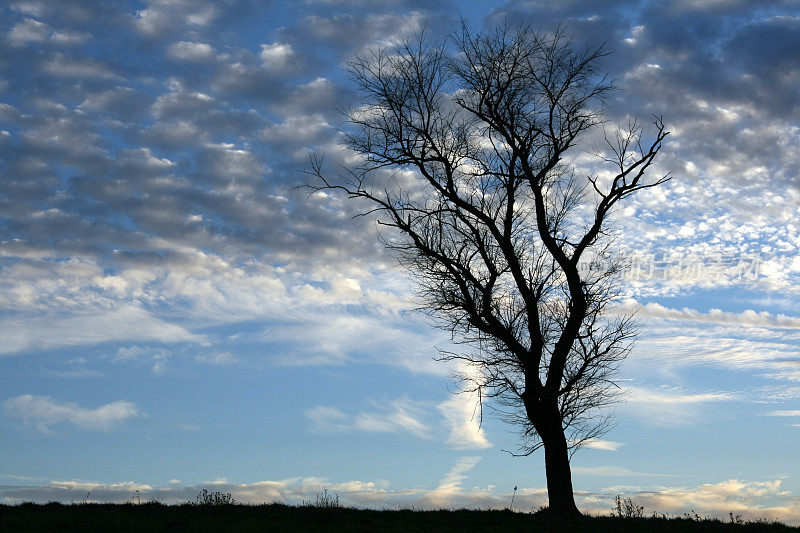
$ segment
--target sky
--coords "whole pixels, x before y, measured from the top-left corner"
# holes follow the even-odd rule
[[[440,37],[462,16],[477,28],[509,19],[551,29],[562,23],[578,44],[604,44],[611,53],[601,65],[618,87],[609,103],[608,124],[661,115],[671,134],[654,166],[654,175],[670,172],[672,181],[629,199],[614,217],[619,249],[633,259],[620,308],[637,312],[641,336],[620,371],[615,428],[576,453],[572,461],[577,505],[589,513],[610,512],[615,495],[631,496],[649,513],[762,516],[800,525],[800,5],[796,0],[529,1],[459,3],[427,0],[344,1],[166,0],[133,1],[11,0],[0,4],[0,501],[186,501],[205,488],[232,493],[238,501],[299,503],[328,488],[347,505],[378,508],[507,507],[516,485],[515,510],[529,511],[547,503],[543,453],[511,458],[519,436],[499,419],[476,417],[476,397],[455,393],[454,367],[434,359],[452,344],[413,309],[413,283],[378,242],[374,218],[352,218],[363,206],[336,195],[303,193],[309,154],[323,152],[346,164],[340,130],[347,127],[339,110],[359,98],[342,68],[351,58],[426,27]],[[584,153],[575,159],[578,168],[592,167]]]

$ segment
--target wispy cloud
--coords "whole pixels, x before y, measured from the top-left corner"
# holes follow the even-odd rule
[[[768,416],[791,417],[800,417],[800,410],[778,410],[766,413],[764,413]]]
[[[485,449],[492,446],[481,423],[482,416],[479,393],[466,391],[457,393],[438,405],[438,409],[446,421],[449,433],[446,443],[450,446],[457,449]],[[470,377],[477,378],[477,369],[462,364],[459,368],[461,374],[469,379]]]
[[[465,493],[461,483],[467,478],[467,475],[477,464],[481,460],[481,456],[466,456],[458,459],[451,468],[440,481],[438,486],[433,490],[422,496],[419,501],[424,507],[445,507],[447,503],[459,495]]]
[[[477,399],[466,393],[459,393],[439,404],[438,409],[444,418],[449,429],[449,435],[446,442],[449,446],[458,449],[485,449],[491,447],[491,443],[488,439],[485,430],[480,424],[480,415]]]
[[[672,477],[677,475],[675,474],[668,474],[650,473],[634,471],[622,466],[595,466],[589,467],[573,466],[572,469],[573,474],[607,477],[638,477],[642,476],[657,477]]]
[[[648,303],[642,306],[634,303],[629,303],[622,309],[631,310],[637,310],[637,317],[644,317],[669,320],[698,322],[702,322],[749,327],[762,327],[795,330],[800,329],[800,317],[781,314],[774,314],[764,311],[747,310],[736,313],[723,311],[719,309],[712,309],[705,313],[686,307],[679,309],[666,307],[657,303]]]
[[[229,365],[238,362],[238,357],[234,354],[230,352],[217,352],[210,354],[203,354],[195,356],[195,360],[198,361],[214,365]]]
[[[113,429],[126,420],[144,415],[134,403],[123,400],[112,402],[93,409],[84,407],[74,402],[60,402],[47,396],[38,396],[27,394],[6,400],[3,404],[3,408],[6,415],[20,418],[26,423],[34,425],[38,430],[44,433],[49,433],[52,426],[63,424],[70,424],[78,428],[97,431],[107,431]]]
[[[462,490],[461,482],[467,477],[467,473],[473,469],[482,458],[479,456],[467,456],[458,459],[448,473],[443,477],[435,491],[439,493],[450,493]]]
[[[625,404],[621,411],[639,418],[649,424],[663,426],[692,425],[703,420],[701,409],[703,405],[719,402],[731,401],[739,398],[735,393],[725,391],[691,392],[678,387],[661,386],[657,387],[628,386],[623,389],[622,394]]]
[[[309,409],[304,412],[305,417],[310,421],[315,431],[330,432],[348,432],[359,431],[375,433],[388,433],[407,434],[417,438],[428,439],[433,437],[431,429],[420,420],[422,413],[421,407],[414,405],[408,398],[396,399],[383,404],[372,402],[377,409],[373,411],[362,411],[354,415],[349,415],[337,408],[328,406],[319,406]]]
[[[625,443],[612,441],[608,441],[600,439],[595,438],[591,438],[583,443],[582,446],[586,448],[593,449],[609,451],[616,451],[626,444]]]
[[[23,320],[18,318],[0,320],[0,335],[4,340],[0,349],[0,356],[72,346],[89,346],[103,343],[132,341],[168,343],[193,342],[202,342],[204,337],[190,332],[181,326],[156,317],[143,309],[131,306],[123,306],[118,309],[66,318],[58,317],[31,317]]]

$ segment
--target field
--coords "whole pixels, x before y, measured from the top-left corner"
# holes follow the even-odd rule
[[[460,532],[515,532],[519,531],[612,532],[652,531],[675,532],[739,531],[796,532],[800,529],[777,523],[757,522],[745,523],[735,517],[727,522],[686,517],[675,518],[657,517],[586,517],[572,521],[555,520],[542,513],[529,514],[500,510],[448,510],[428,511],[406,510],[361,510],[341,507],[291,506],[279,504],[237,505],[163,505],[159,503],[127,504],[102,504],[90,503],[65,505],[57,503],[39,504],[26,503],[19,505],[0,505],[0,531],[17,532],[52,531],[112,531],[116,532],[167,531],[173,533],[185,531],[319,531]]]

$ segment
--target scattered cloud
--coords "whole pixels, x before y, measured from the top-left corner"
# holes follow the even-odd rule
[[[135,28],[147,35],[154,38],[162,38],[182,29],[184,25],[194,29],[198,29],[206,27],[216,19],[220,13],[214,3],[206,0],[197,2],[186,0],[171,1],[155,0],[149,0],[145,2],[147,7],[136,12],[133,21]]]
[[[278,365],[344,365],[354,361],[394,366],[408,372],[443,377],[451,368],[433,361],[433,347],[449,340],[402,313],[410,294],[409,283],[375,242],[374,218],[351,218],[360,207],[333,195],[294,194],[291,188],[307,179],[298,173],[311,151],[326,152],[333,166],[347,162],[336,127],[342,122],[334,108],[358,101],[338,66],[377,43],[390,43],[425,21],[435,35],[453,18],[450,4],[421,1],[336,3],[336,14],[324,3],[265,6],[285,11],[286,23],[251,41],[237,24],[252,11],[242,2],[144,0],[135,8],[113,3],[23,1],[4,5],[0,36],[4,49],[0,98],[0,355],[61,358],[59,350],[123,343],[115,358],[144,362],[160,375],[180,344],[201,350],[195,360],[215,365],[233,363],[235,349],[209,332],[228,324],[256,323],[260,333],[250,339]],[[783,310],[792,314],[800,302],[800,150],[797,48],[800,24],[786,4],[774,3],[767,9],[741,1],[595,2],[535,2],[510,0],[490,13],[486,20],[534,20],[546,27],[567,20],[577,42],[605,42],[616,52],[603,63],[623,91],[609,101],[609,124],[662,113],[672,134],[653,171],[673,173],[673,182],[631,198],[615,216],[621,246],[661,260],[674,253],[668,277],[627,280],[648,327],[632,358],[641,362],[624,411],[665,426],[698,423],[704,410],[730,400],[761,398],[763,393],[642,385],[653,376],[674,378],[684,366],[711,365],[782,383],[800,383],[797,353],[800,317],[772,312],[677,309],[658,299],[720,289],[784,298]],[[797,520],[797,505],[776,482],[733,481],[695,487],[642,489],[638,496],[661,509],[726,512],[725,505]],[[305,413],[316,430],[391,433],[426,438],[438,427],[424,417],[429,409],[407,400],[389,400],[352,414],[326,405]],[[62,423],[102,431],[138,414],[136,406],[122,401],[92,408],[27,394],[4,402],[5,411],[45,431]],[[436,407],[445,419],[446,445],[458,449],[490,448],[473,394],[450,396]],[[230,486],[241,501],[304,497],[321,482],[310,478]],[[364,505],[416,501],[426,493],[355,481],[335,485],[352,502]],[[438,494],[450,505],[507,505],[508,498],[487,488]],[[30,493],[82,499],[80,482],[59,482]],[[91,355],[79,369],[62,369],[49,360],[43,374],[66,376],[93,375]],[[162,495],[149,485],[94,485],[111,499],[129,497],[133,486]],[[476,462],[464,457],[441,484],[456,489]],[[752,254],[760,258],[757,280],[738,276],[736,262]],[[611,501],[604,495],[585,495],[585,505],[607,510]],[[531,488],[523,495],[531,506],[544,502],[542,488]],[[686,258],[699,258],[718,269],[691,270]],[[622,443],[595,440],[588,447],[616,451]],[[593,161],[578,155],[578,173],[596,171]],[[791,418],[795,410],[766,413]]]

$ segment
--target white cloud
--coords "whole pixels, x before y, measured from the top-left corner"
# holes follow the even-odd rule
[[[480,398],[477,392],[458,392],[437,406],[448,425],[449,433],[446,443],[450,446],[457,449],[484,449],[492,447],[481,424]],[[461,372],[473,376],[477,370],[461,365]]]
[[[339,482],[317,477],[297,477],[280,480],[238,484],[220,480],[194,485],[179,485],[176,479],[164,488],[129,481],[110,484],[80,481],[53,481],[44,485],[0,486],[0,500],[10,503],[24,501],[44,502],[53,501],[83,501],[89,491],[91,502],[135,502],[138,489],[140,501],[155,500],[165,503],[182,503],[194,499],[203,488],[231,493],[238,502],[257,504],[276,502],[298,505],[326,489],[339,495],[344,505],[376,509],[406,508],[421,509],[506,509],[511,501],[512,489],[497,491],[492,487],[463,487],[463,481],[479,461],[480,457],[463,457],[458,459],[434,489],[393,487],[386,481],[367,481],[355,480]],[[692,486],[610,486],[598,492],[576,491],[575,496],[579,509],[590,514],[609,514],[614,507],[614,498],[618,495],[632,498],[636,503],[645,507],[645,513],[656,512],[677,516],[694,511],[705,517],[716,517],[726,520],[730,511],[750,520],[764,519],[777,520],[800,526],[800,502],[782,487],[782,480],[750,481],[731,479],[715,483],[705,483]],[[515,510],[533,510],[547,504],[547,490],[543,487],[521,487],[515,494]]]
[[[177,32],[183,29],[194,29],[206,27],[220,14],[213,2],[189,0],[147,0],[147,7],[137,12],[133,21],[136,28],[143,33],[155,37],[171,32]]]
[[[492,446],[487,437],[484,429],[480,423],[479,407],[477,405],[477,398],[468,393],[459,393],[438,405],[439,410],[445,419],[450,431],[446,443],[450,446],[457,449],[486,449]]]
[[[50,37],[51,40],[57,44],[62,45],[75,45],[83,43],[87,41],[91,38],[91,34],[85,32],[55,31]]]
[[[172,355],[171,351],[161,348],[146,347],[136,346],[131,346],[127,347],[119,347],[116,354],[110,358],[115,362],[122,363],[133,361],[143,362],[151,365],[151,372],[155,375],[162,375],[166,373],[167,369],[166,362]]]
[[[608,477],[637,477],[641,476],[664,477],[670,477],[675,475],[669,474],[647,473],[634,471],[622,466],[596,466],[590,467],[572,466],[571,470],[573,474]]]
[[[440,481],[437,488],[423,495],[420,499],[420,503],[425,507],[438,507],[443,508],[456,497],[464,492],[462,482],[467,478],[467,474],[474,468],[481,459],[481,456],[466,456],[458,459],[451,468]]]
[[[43,43],[49,41],[57,45],[73,45],[83,43],[91,37],[90,33],[65,30],[55,30],[47,24],[31,18],[27,18],[12,27],[7,34],[7,38],[11,45],[15,47],[19,47],[31,43]]]
[[[168,48],[167,53],[171,58],[187,61],[200,61],[212,58],[214,57],[214,51],[213,47],[206,43],[185,41],[181,41],[171,44]]]
[[[703,366],[721,367],[743,371],[758,371],[760,376],[776,380],[800,381],[800,370],[798,366],[797,349],[800,338],[800,318],[790,315],[755,311],[729,312],[713,309],[706,314],[690,308],[676,309],[653,303],[642,306],[630,301],[617,310],[626,313],[637,311],[635,318],[640,320],[642,337],[636,342],[632,353],[626,362],[626,370],[645,373],[646,379],[674,379],[680,368]],[[788,308],[794,307],[790,303],[781,301],[778,305]]]
[[[117,309],[63,317],[32,317],[24,319],[8,318],[0,321],[0,338],[5,339],[0,348],[0,355],[20,354],[25,352],[49,350],[72,346],[89,346],[109,342],[158,342],[162,343],[201,342],[205,339],[201,336],[191,333],[182,327],[157,318],[141,308],[130,306],[123,306]]]
[[[276,357],[276,362],[283,365],[342,364],[348,361],[359,360],[401,367],[411,372],[439,375],[447,375],[447,366],[433,360],[435,344],[443,337],[437,332],[423,329],[420,324],[383,307],[380,302],[373,303],[368,300],[362,304],[375,311],[366,313],[344,309],[332,301],[325,302],[333,297],[329,291],[318,289],[309,290],[301,287],[293,291],[295,305],[304,310],[302,323],[293,323],[279,329],[273,328],[264,331],[264,339],[289,342],[293,348]],[[368,298],[382,295],[367,291]],[[318,307],[319,302],[327,305]]]
[[[347,431],[353,429],[353,425],[347,421],[351,418],[338,408],[327,406],[317,406],[304,411],[304,415],[312,424],[314,430],[326,432],[331,431]]]
[[[419,438],[431,438],[431,429],[417,419],[420,415],[419,410],[410,405],[409,400],[398,400],[392,402],[389,411],[384,413],[372,413],[362,412],[357,415],[355,421],[356,429],[371,432],[409,433]]]
[[[14,25],[8,33],[8,39],[13,46],[20,46],[32,42],[41,42],[46,40],[49,36],[51,32],[50,27],[46,24],[33,19],[26,19]]]
[[[691,425],[701,422],[703,418],[701,411],[703,405],[715,402],[731,401],[738,397],[733,393],[721,391],[693,393],[687,392],[680,388],[663,386],[655,387],[628,386],[623,388],[622,395],[626,403],[621,411],[635,416],[650,424],[661,426]]]
[[[151,101],[130,107],[127,127],[103,139],[90,136],[122,126],[91,110],[106,112],[121,101],[132,101],[137,92],[124,88],[111,93],[113,72],[123,73],[132,87],[145,87],[154,100],[164,85],[159,59],[146,64],[132,56],[114,58],[114,70],[101,61],[74,54],[49,55],[50,43],[71,43],[87,38],[74,28],[59,28],[74,15],[66,11],[57,16],[46,2],[14,2],[9,7],[37,19],[10,19],[5,39],[41,47],[40,61],[30,62],[29,54],[9,57],[23,78],[8,87],[19,110],[13,109],[11,138],[18,135],[31,152],[7,143],[9,169],[35,169],[8,184],[13,198],[21,197],[10,222],[24,243],[5,242],[0,355],[106,342],[202,342],[199,327],[256,318],[267,322],[264,341],[279,340],[284,364],[339,363],[356,360],[396,365],[413,372],[444,374],[448,367],[432,361],[431,347],[440,338],[392,312],[404,291],[374,295],[384,281],[401,278],[393,273],[377,280],[365,272],[380,260],[340,259],[357,253],[357,246],[338,246],[344,251],[334,258],[321,251],[350,231],[357,233],[364,228],[347,224],[346,208],[334,202],[324,205],[327,219],[301,201],[272,204],[270,187],[284,187],[295,175],[280,168],[281,157],[304,155],[332,134],[324,90],[308,91],[309,96],[287,117],[285,95],[321,83],[336,67],[286,80],[267,70],[314,63],[302,59],[326,45],[324,58],[412,29],[425,13],[376,14],[368,1],[358,5],[358,15],[339,17],[307,5],[302,9],[312,16],[275,32],[276,41],[255,52],[215,38],[236,27],[211,26],[216,21],[240,20],[223,13],[233,5],[189,0],[147,0],[129,21],[160,41],[140,49],[184,59],[211,59],[217,53],[209,43],[229,43],[221,53],[261,75],[241,81],[245,99],[210,81],[217,73],[202,69],[169,73],[182,91],[163,95],[151,109],[158,120],[151,130],[174,145],[130,134],[149,125],[153,117],[143,111]],[[653,109],[670,106],[665,118],[677,122],[671,170],[684,171],[670,186],[637,197],[624,212],[634,218],[623,238],[643,248],[683,246],[702,253],[771,247],[776,257],[763,267],[773,286],[783,283],[790,294],[799,284],[797,187],[782,185],[782,173],[795,179],[798,130],[787,127],[791,113],[770,121],[736,100],[753,79],[738,78],[736,95],[726,94],[723,75],[708,72],[707,87],[721,83],[718,95],[681,90],[677,100],[669,100],[669,91],[648,91]],[[641,315],[660,323],[637,356],[658,371],[683,365],[725,365],[800,381],[796,363],[797,337],[791,338],[800,318],[749,311],[737,313],[646,307]],[[698,409],[725,400],[725,394],[656,389],[657,395],[634,395],[631,406],[652,419],[697,420]],[[681,72],[681,62],[670,62],[666,45],[646,51],[659,36],[625,17],[620,39],[629,36],[637,54],[620,60],[637,77],[659,80],[658,76]],[[462,448],[484,448],[490,445],[476,417],[474,396],[449,397],[440,407],[451,445]],[[339,423],[371,431],[420,432],[424,417],[389,407],[348,414],[339,411]],[[95,274],[65,275],[65,270],[53,266],[59,257],[98,253]],[[257,134],[249,137],[225,126],[225,120],[240,111],[255,119],[252,131],[262,131],[268,147],[260,146]],[[763,160],[747,163],[758,149],[747,144],[759,138],[787,154],[768,169]],[[91,187],[94,179],[100,192],[63,191],[64,179],[52,180],[57,185],[50,191],[47,179],[50,169]],[[107,227],[95,218],[95,206],[105,206],[119,214],[120,227]],[[322,276],[301,262],[320,261],[328,270],[350,269],[357,262],[361,272]],[[695,285],[679,283],[635,289],[644,293],[718,284],[709,278]],[[124,257],[155,256],[164,266],[127,268]],[[229,359],[224,345],[197,357],[212,364]],[[32,112],[36,105],[26,95],[49,94],[54,106]],[[736,155],[705,150],[707,139],[719,139]],[[741,131],[741,137],[713,135],[718,124]],[[192,326],[141,309],[169,310]],[[97,31],[97,51],[118,36]],[[147,356],[156,373],[164,370],[156,351]],[[110,146],[123,142],[130,157],[117,157]],[[150,198],[151,211],[134,210],[140,199]],[[618,443],[595,441],[593,448],[613,449]],[[184,176],[188,169],[207,171],[203,176]],[[69,108],[78,96],[86,98],[79,108]],[[211,183],[211,175],[235,178]],[[78,153],[77,145],[100,148]],[[27,91],[25,80],[42,90]],[[138,44],[136,35],[118,35]]]
[[[295,54],[290,44],[281,43],[261,44],[261,49],[260,56],[263,63],[267,68],[274,70],[280,70],[285,69],[290,66]]]
[[[800,329],[800,317],[791,316],[782,314],[771,314],[765,311],[746,310],[738,313],[723,311],[719,309],[712,309],[705,313],[686,307],[679,309],[669,308],[656,303],[649,303],[640,307],[632,302],[622,308],[627,311],[637,311],[636,316],[641,317],[681,321],[703,322],[744,326],[745,327],[763,327],[795,330]]]
[[[56,77],[65,78],[85,78],[108,79],[119,79],[120,77],[110,68],[99,61],[93,59],[77,58],[61,54],[54,54],[53,59],[44,63],[44,70],[48,73]]]
[[[608,451],[616,451],[626,443],[612,441],[608,441],[595,438],[591,438],[583,443],[582,446],[586,448],[593,449]]]
[[[417,438],[426,439],[432,438],[432,430],[420,420],[422,413],[421,407],[414,405],[407,397],[397,400],[393,400],[384,405],[373,402],[377,410],[373,411],[363,411],[351,416],[337,408],[326,406],[317,406],[307,410],[303,413],[311,423],[314,430],[325,432],[346,432],[361,431],[371,433],[387,433],[408,434]]]
[[[633,403],[676,404],[689,404],[713,401],[728,401],[737,398],[732,393],[722,392],[685,393],[680,388],[661,386],[656,388],[634,387],[627,387],[623,393],[627,401]]]
[[[76,403],[61,403],[47,396],[38,396],[27,394],[6,400],[3,404],[4,411],[7,415],[22,418],[26,423],[33,424],[39,430],[45,433],[50,432],[50,426],[68,423],[80,428],[98,431],[108,431],[128,419],[143,415],[134,403],[124,400],[112,402],[93,409],[82,407]]]
[[[730,513],[741,514],[748,519],[755,519],[767,517],[796,524],[800,522],[800,503],[787,491],[782,489],[780,479],[768,481],[746,481],[731,479],[722,482],[702,484],[695,487],[665,487],[650,491],[641,491],[633,497],[648,509],[654,509],[660,512],[677,514],[684,513],[688,509],[694,510],[702,515],[724,517]]]
[[[195,360],[206,363],[216,365],[229,365],[238,362],[236,355],[230,352],[214,352],[216,353],[205,355],[199,355],[195,356]]]
[[[461,482],[467,477],[467,473],[473,469],[482,458],[479,456],[467,456],[459,459],[442,479],[439,485],[435,490],[436,493],[448,493],[457,492],[462,490]]]

